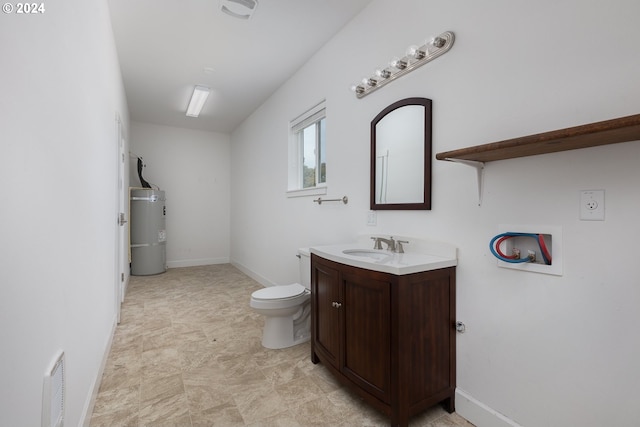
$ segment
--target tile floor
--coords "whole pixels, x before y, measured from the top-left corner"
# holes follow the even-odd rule
[[[132,276],[122,309],[121,322],[117,327],[90,423],[90,427],[109,426],[194,426],[388,426],[388,419],[367,405],[336,382],[321,364],[315,365],[310,362],[310,348],[308,343],[281,350],[269,350],[260,346],[263,317],[251,311],[249,301],[251,292],[261,288],[259,284],[229,264],[170,269],[162,275],[139,277]],[[411,426],[442,427],[468,427],[472,425],[456,414],[449,414],[437,406],[412,419]]]

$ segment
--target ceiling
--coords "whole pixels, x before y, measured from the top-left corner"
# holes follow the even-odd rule
[[[131,120],[194,129],[230,133],[325,44],[336,33],[372,0],[260,0],[251,19],[239,20],[220,11],[221,0],[109,0],[111,18]],[[199,118],[186,117],[185,112],[195,84],[210,87],[211,93]]]

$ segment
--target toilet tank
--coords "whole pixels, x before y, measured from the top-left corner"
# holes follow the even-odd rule
[[[299,267],[300,277],[300,282],[305,288],[310,289],[311,273],[311,269],[310,252],[308,248],[298,248]]]

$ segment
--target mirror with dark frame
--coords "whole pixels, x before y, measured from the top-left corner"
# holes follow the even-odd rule
[[[431,210],[431,181],[432,129],[431,125],[432,115],[432,101],[426,98],[408,98],[395,102],[384,109],[371,121],[371,167],[370,210]]]

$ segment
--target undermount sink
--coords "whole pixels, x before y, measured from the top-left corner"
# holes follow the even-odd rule
[[[348,255],[360,257],[371,258],[380,261],[390,257],[391,255],[387,253],[383,252],[379,250],[355,249],[346,249],[341,252]]]

